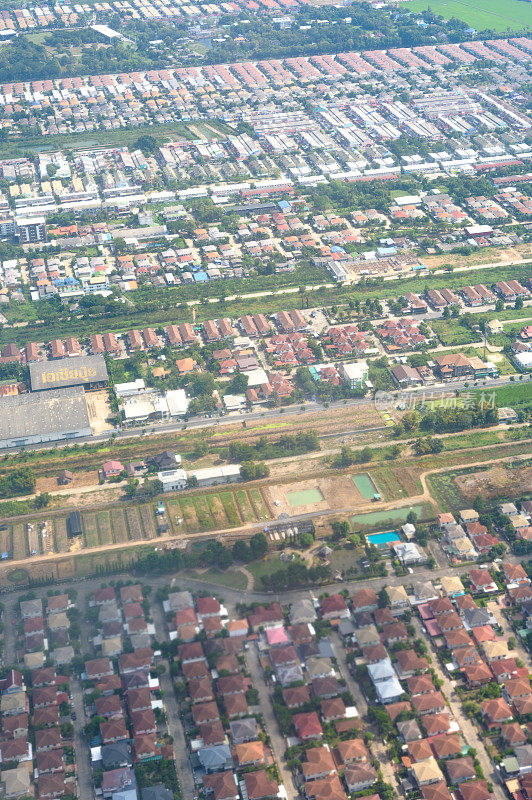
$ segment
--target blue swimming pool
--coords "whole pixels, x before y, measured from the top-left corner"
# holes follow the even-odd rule
[[[391,531],[389,532],[383,532],[371,534],[367,534],[366,538],[369,543],[375,545],[380,549],[384,549],[401,540],[398,531]]]

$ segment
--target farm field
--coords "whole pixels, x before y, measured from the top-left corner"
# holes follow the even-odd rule
[[[513,31],[521,31],[532,24],[532,9],[528,3],[520,2],[520,0],[508,0],[504,4],[497,0],[472,0],[472,2],[461,2],[457,0],[410,0],[403,6],[414,12],[430,9],[436,14],[448,19],[452,17],[462,20],[477,30],[491,29],[500,32],[506,32],[508,28]]]

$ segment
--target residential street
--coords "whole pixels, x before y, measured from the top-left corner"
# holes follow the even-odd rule
[[[161,662],[166,668],[165,672],[159,677],[160,687],[164,695],[164,703],[166,710],[169,732],[173,739],[173,745],[175,761],[178,778],[184,798],[192,800],[196,795],[195,787],[186,744],[184,732],[173,682],[170,672],[170,664],[167,659]],[[151,607],[151,611],[156,632],[156,639],[160,642],[169,640],[161,604],[154,598]]]
[[[475,723],[471,721],[463,711],[461,701],[456,694],[450,680],[438,661],[433,648],[431,647],[432,666],[439,678],[443,681],[442,692],[448,701],[450,709],[460,727],[460,731],[466,743],[475,749],[486,780],[493,783],[493,794],[497,800],[507,800],[503,789],[499,782],[499,778],[487,753],[479,731]],[[420,620],[412,616],[412,620],[418,636],[427,642],[428,636],[423,632]]]
[[[284,737],[281,735],[277,721],[274,715],[270,692],[263,677],[257,648],[252,645],[246,653],[246,665],[251,677],[252,686],[258,691],[260,708],[263,716],[265,727],[270,737],[272,751],[280,772],[281,778],[286,790],[287,800],[294,800],[298,797],[298,793],[294,786],[291,772],[287,769],[284,759],[284,754],[286,747]]]
[[[73,720],[75,745],[77,769],[77,781],[78,795],[81,800],[93,800],[94,796],[92,778],[90,751],[89,745],[84,733],[84,728],[87,723],[83,699],[83,690],[80,681],[73,676],[70,682],[70,686],[72,697],[72,708],[76,715],[76,721]]]

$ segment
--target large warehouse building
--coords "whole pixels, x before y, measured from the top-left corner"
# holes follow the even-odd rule
[[[78,386],[82,386],[85,390],[104,388],[108,383],[108,374],[105,359],[100,355],[92,355],[90,356],[79,356],[75,358],[66,358],[53,361],[35,362],[29,365],[31,388],[32,392]]]
[[[46,392],[30,393],[0,398],[0,449],[18,447],[41,443],[87,437],[92,435],[84,389],[80,385],[67,388],[50,390]]]

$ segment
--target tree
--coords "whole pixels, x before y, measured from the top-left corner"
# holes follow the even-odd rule
[[[248,376],[240,372],[238,372],[234,377],[228,387],[229,393],[236,394],[244,394],[248,387],[249,380]]]
[[[124,490],[124,494],[128,499],[132,499],[135,495],[139,484],[139,480],[135,478],[129,478],[126,486]]]
[[[269,549],[268,541],[263,533],[259,532],[250,538],[249,544],[252,556],[256,559],[263,557],[268,553]]]
[[[134,144],[134,149],[139,149],[145,154],[152,154],[156,152],[158,148],[158,144],[156,139],[152,136],[148,135],[143,135],[136,140]]]
[[[347,536],[350,532],[350,527],[349,523],[345,520],[334,520],[331,524],[332,532],[334,538],[338,540],[343,538]]]
[[[314,541],[314,538],[311,532],[302,532],[299,536],[299,541],[300,545],[303,549],[307,549],[311,547]]]
[[[34,503],[35,508],[39,509],[47,507],[50,503],[51,499],[51,496],[47,491],[36,496]]]
[[[242,540],[237,540],[233,546],[232,551],[233,558],[237,561],[241,561],[245,563],[249,562],[252,558],[251,550],[249,546],[246,542]]]
[[[410,524],[415,525],[415,524],[417,520],[417,516],[415,512],[414,511],[410,511],[407,516],[406,518],[406,522]]]

